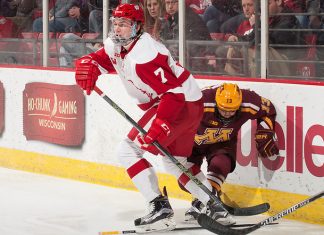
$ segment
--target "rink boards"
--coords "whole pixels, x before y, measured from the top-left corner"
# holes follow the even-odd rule
[[[271,204],[270,214],[276,212],[304,199],[308,195],[312,195],[324,189],[324,108],[321,104],[324,97],[324,87],[320,84],[298,84],[293,81],[278,83],[274,81],[270,83],[259,80],[246,80],[231,78],[232,82],[237,82],[241,88],[250,88],[274,103],[278,113],[276,131],[281,155],[272,159],[263,160],[256,158],[253,130],[256,125],[252,122],[247,123],[242,127],[238,149],[237,169],[228,178],[224,188],[226,195],[232,200],[241,205],[247,206],[267,201]],[[130,128],[129,124],[103,100],[95,94],[85,97],[85,138],[79,146],[66,146],[59,144],[36,140],[27,140],[24,130],[23,95],[27,84],[38,82],[44,82],[52,84],[69,85],[74,85],[74,74],[70,71],[57,71],[26,69],[17,69],[0,68],[0,80],[3,85],[4,95],[4,127],[0,140],[0,166],[27,171],[74,179],[86,182],[136,190],[115,157],[116,146]],[[99,79],[98,85],[131,116],[135,119],[139,118],[141,113],[132,100],[128,97],[116,75],[106,75]],[[291,215],[290,218],[302,221],[324,225],[324,198]],[[159,158],[148,155],[146,156],[159,173],[160,185],[166,185],[170,195],[177,198],[190,199],[189,195],[182,192],[173,177],[165,173]],[[198,78],[198,82],[201,87],[219,84],[225,80],[214,80],[210,78]],[[48,102],[47,108],[50,113],[54,113],[53,102]]]

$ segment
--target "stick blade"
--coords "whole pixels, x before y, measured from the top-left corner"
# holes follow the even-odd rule
[[[223,203],[224,208],[231,214],[237,216],[248,216],[257,215],[266,212],[270,209],[270,204],[268,203],[264,203],[257,205],[254,206],[241,208],[237,207],[232,207]]]
[[[230,226],[225,226],[214,220],[205,214],[200,214],[198,217],[198,222],[200,225],[200,226],[209,231],[216,234],[223,235],[242,235],[247,234],[259,228],[260,226],[257,224],[247,228],[241,229],[235,229],[228,227]]]

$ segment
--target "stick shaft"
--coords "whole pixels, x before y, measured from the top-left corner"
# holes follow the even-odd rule
[[[323,196],[324,196],[324,191],[321,192],[306,199],[292,206],[291,207],[280,212],[275,215],[268,218],[258,223],[262,226],[265,225],[266,225],[283,217],[295,211],[300,208],[305,206],[319,198]]]

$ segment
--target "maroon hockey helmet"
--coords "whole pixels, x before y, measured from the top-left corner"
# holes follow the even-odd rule
[[[135,4],[131,4],[125,3],[126,4],[121,4],[117,6],[117,7],[113,12],[113,17],[118,18],[126,18],[137,22],[144,23],[144,14],[143,10],[140,6]]]

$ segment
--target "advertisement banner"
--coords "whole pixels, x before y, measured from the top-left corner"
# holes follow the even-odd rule
[[[36,82],[26,84],[23,94],[23,131],[27,140],[38,140],[68,146],[78,146],[82,144],[85,136],[85,98],[80,88],[76,85],[61,85]]]

